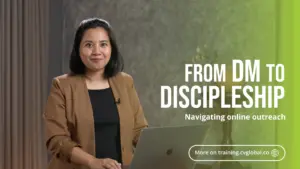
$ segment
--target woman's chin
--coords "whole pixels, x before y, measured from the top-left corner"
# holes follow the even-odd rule
[[[90,69],[90,70],[95,72],[102,71],[104,70],[105,66],[92,66],[88,68]]]

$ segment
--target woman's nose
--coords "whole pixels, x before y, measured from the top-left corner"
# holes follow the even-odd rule
[[[97,55],[101,53],[101,49],[99,45],[95,45],[93,49],[93,54]]]

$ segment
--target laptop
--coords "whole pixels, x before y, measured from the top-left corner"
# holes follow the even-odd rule
[[[188,151],[191,146],[198,144],[202,144],[209,126],[210,125],[194,125],[192,126],[185,126],[163,127],[158,127],[146,128],[142,130],[139,141],[135,150],[133,159],[130,166],[126,166],[130,169],[191,169],[195,162],[189,158]]]

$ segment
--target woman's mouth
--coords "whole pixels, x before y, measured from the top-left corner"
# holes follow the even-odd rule
[[[98,62],[104,59],[102,58],[91,58],[90,60],[93,62]]]

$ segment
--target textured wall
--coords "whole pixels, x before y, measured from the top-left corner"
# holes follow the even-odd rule
[[[200,47],[201,51],[208,57],[204,62],[211,62],[217,52],[219,58],[214,62],[229,63],[232,58],[244,58],[251,59],[256,58],[270,62],[275,61],[274,22],[274,4],[267,4],[258,0],[245,1],[235,0],[187,0],[181,1],[169,0],[159,1],[141,0],[137,1],[129,0],[120,0],[116,1],[108,0],[64,0],[64,33],[63,37],[64,71],[68,72],[68,61],[75,30],[81,20],[91,17],[99,17],[108,20],[113,27],[122,53],[125,59],[125,71],[134,77],[136,86],[148,120],[151,126],[162,126],[186,124],[183,119],[183,112],[209,112],[213,110],[177,109],[160,109],[160,85],[179,85],[184,84],[184,63],[191,63],[191,59],[196,55],[196,48]],[[275,133],[275,123],[271,121],[268,128],[260,122],[234,122],[234,139],[241,144],[274,143]],[[214,129],[210,139],[219,138],[220,132],[218,123],[214,123]],[[264,138],[267,132],[269,136]]]

